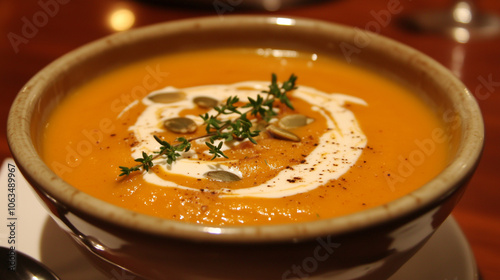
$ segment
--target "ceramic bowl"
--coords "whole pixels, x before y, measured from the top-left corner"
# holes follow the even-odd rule
[[[79,245],[83,252],[111,277],[125,273],[134,275],[126,279],[239,279],[386,279],[407,261],[426,241],[447,217],[460,198],[480,158],[484,134],[481,113],[472,95],[461,82],[442,66],[425,55],[394,41],[362,30],[309,19],[259,16],[227,16],[223,17],[196,18],[161,24],[112,35],[82,47],[58,59],[34,76],[20,92],[13,105],[8,120],[8,141],[16,163],[55,220]],[[323,52],[390,76],[408,86],[434,110],[446,123],[446,132],[451,138],[450,148],[452,157],[444,170],[430,182],[412,193],[385,205],[342,217],[302,223],[254,226],[207,226],[167,220],[132,212],[99,200],[79,191],[56,176],[41,159],[39,153],[44,121],[49,113],[69,91],[103,72],[147,56],[182,49],[222,46],[248,45]]]

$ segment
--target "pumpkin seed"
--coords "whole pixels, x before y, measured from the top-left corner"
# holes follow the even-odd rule
[[[261,132],[266,129],[267,124],[268,126],[267,122],[264,121],[260,121],[256,123],[251,127],[251,130],[252,132],[257,131]]]
[[[193,99],[193,102],[200,107],[205,108],[212,108],[218,105],[219,101],[210,97],[200,96]]]
[[[178,91],[176,92],[166,92],[155,94],[147,97],[152,101],[158,103],[168,104],[169,103],[173,103],[182,100],[186,98],[186,94],[183,92]]]
[[[313,122],[315,120],[313,119],[308,117],[300,114],[290,114],[292,115],[287,115],[280,119],[279,124],[280,127],[287,129],[295,128],[304,126],[309,124]]]
[[[205,173],[204,176],[210,179],[212,179],[223,182],[232,182],[241,180],[241,178],[237,175],[227,171],[220,170],[216,171],[210,171]]]
[[[173,118],[165,120],[164,123],[165,128],[166,128],[172,132],[182,134],[195,132],[197,128],[197,124],[191,119],[183,117],[176,117],[178,118]]]
[[[298,136],[291,132],[287,130],[273,125],[269,125],[266,129],[272,136],[279,139],[291,141],[296,142],[300,142],[300,138]]]

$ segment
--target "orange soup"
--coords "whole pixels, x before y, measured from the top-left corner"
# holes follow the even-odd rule
[[[443,125],[438,117],[421,101],[402,85],[371,71],[320,54],[272,49],[235,48],[183,52],[152,58],[119,68],[89,82],[68,95],[48,118],[44,135],[42,156],[47,164],[68,183],[95,197],[131,210],[168,219],[212,225],[273,224],[309,221],[345,215],[387,203],[417,189],[438,174],[446,164],[448,153]],[[251,138],[254,142],[234,136],[232,141],[213,141],[225,155],[214,159],[206,143],[206,125],[200,116],[217,115],[211,101],[219,108],[234,96],[239,96],[238,106],[265,96],[271,81],[271,73],[276,73],[279,86],[293,74],[297,75],[296,88],[286,93],[292,106],[276,102],[271,110],[274,114],[267,122],[250,114],[244,114],[260,134]],[[190,140],[191,150],[177,152],[178,157],[170,162],[165,155],[155,156],[162,146],[154,137],[175,146],[178,136]],[[127,175],[121,175],[120,166],[135,167],[143,154],[155,157],[149,170],[132,171]],[[219,120],[231,122],[240,114],[220,114]],[[246,113],[249,109],[238,107],[238,111]],[[180,130],[173,128],[179,123],[183,125]]]

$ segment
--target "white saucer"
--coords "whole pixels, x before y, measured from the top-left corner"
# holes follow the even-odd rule
[[[62,280],[110,280],[92,266],[81,254],[67,235],[50,218],[16,167],[15,175],[16,180],[16,203],[15,214],[17,227],[15,236],[16,244],[16,250],[23,252],[42,262],[56,273]],[[422,249],[393,276],[388,280],[416,280],[429,279],[452,280],[479,280],[478,273],[473,255],[465,237],[455,220],[450,216]],[[5,201],[7,201],[7,185],[8,175],[7,164],[14,164],[13,160],[9,159],[3,163],[0,175],[0,197],[2,208],[0,212],[0,219],[4,224],[7,220],[7,209]],[[0,229],[0,246],[9,247],[7,227],[3,225]],[[118,273],[115,278],[121,279]]]

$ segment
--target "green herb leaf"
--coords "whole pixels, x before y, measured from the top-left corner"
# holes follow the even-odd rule
[[[192,141],[202,138],[209,138],[205,143],[209,150],[209,153],[213,155],[212,160],[218,157],[229,158],[222,152],[222,147],[225,142],[232,141],[236,139],[240,141],[247,140],[257,145],[257,141],[253,138],[259,135],[260,131],[257,130],[251,131],[253,124],[246,115],[250,115],[268,122],[277,114],[274,110],[274,102],[278,101],[284,104],[291,109],[295,110],[287,94],[291,91],[297,88],[296,85],[297,76],[293,74],[280,87],[277,81],[277,76],[273,73],[271,76],[271,83],[268,91],[261,91],[266,94],[265,98],[258,94],[257,99],[248,98],[248,102],[242,106],[235,105],[241,100],[236,96],[229,97],[224,104],[212,108],[218,113],[214,115],[205,114],[200,116],[204,122],[206,133],[204,136],[188,139],[181,137],[176,139],[178,144],[173,145],[161,139],[155,135],[154,138],[160,145],[159,151],[155,152],[156,155],[149,155],[143,152],[141,158],[134,159],[141,164],[128,168],[130,167],[119,166],[122,173],[118,176],[127,176],[134,172],[142,170],[149,171],[153,166],[153,160],[161,156],[165,157],[168,164],[172,164],[181,156],[181,152],[186,152],[190,150]],[[232,113],[240,116],[234,120],[220,121],[219,115],[231,115]],[[242,112],[238,109],[250,108],[246,111]],[[218,145],[214,145],[216,140],[221,140]]]

